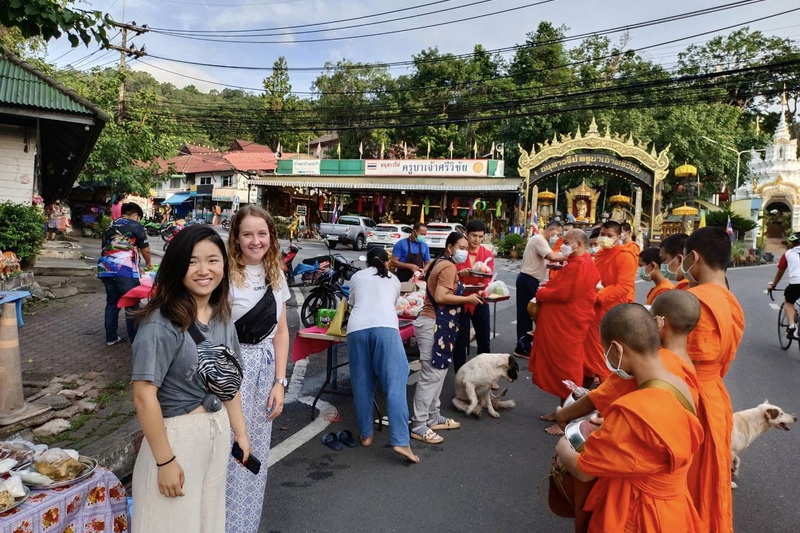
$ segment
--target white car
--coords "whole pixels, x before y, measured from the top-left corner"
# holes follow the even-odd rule
[[[412,227],[404,224],[400,224],[380,223],[370,230],[367,236],[367,248],[379,247],[392,248],[399,240],[410,237],[412,231]]]
[[[439,222],[432,222],[427,224],[426,223],[427,231],[425,240],[431,250],[439,252],[443,251],[446,245],[447,238],[451,232],[456,231],[461,233],[466,236],[466,230],[464,226],[459,223]]]

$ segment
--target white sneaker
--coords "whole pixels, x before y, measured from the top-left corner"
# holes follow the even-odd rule
[[[108,346],[113,346],[120,343],[124,342],[125,340],[118,336],[115,340],[111,341],[107,341],[106,344]]]

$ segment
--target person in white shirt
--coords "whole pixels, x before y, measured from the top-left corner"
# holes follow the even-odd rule
[[[347,339],[352,387],[357,422],[362,446],[370,446],[373,439],[373,404],[376,385],[378,381],[385,394],[389,421],[390,442],[395,452],[417,464],[420,458],[411,451],[408,425],[409,413],[407,397],[407,382],[409,367],[399,330],[395,304],[400,293],[400,280],[388,271],[389,256],[384,248],[371,248],[367,255],[367,268],[354,274],[350,281],[349,303],[352,307],[347,327]]]
[[[789,284],[784,291],[784,311],[788,323],[787,330],[787,337],[790,339],[796,339],[796,315],[794,305],[796,301],[800,298],[800,232],[790,235],[787,241],[790,247],[784,254],[779,261],[776,274],[773,281],[769,283],[767,289],[771,290],[777,285],[788,270]]]
[[[247,205],[238,210],[231,223],[228,244],[231,283],[230,287],[231,317],[235,324],[243,361],[242,408],[251,439],[252,453],[261,463],[260,473],[254,475],[233,458],[229,457],[226,498],[226,533],[247,533],[259,530],[267,478],[267,470],[273,420],[283,412],[289,342],[289,333],[286,315],[286,302],[291,296],[285,280],[279,240],[273,219],[265,209],[252,205]]]

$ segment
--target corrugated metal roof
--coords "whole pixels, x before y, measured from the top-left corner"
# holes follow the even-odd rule
[[[96,116],[104,121],[108,121],[108,115],[89,101],[61,84],[51,77],[46,75],[27,63],[13,56],[2,54],[0,58],[0,104],[4,104],[78,114]]]
[[[488,178],[466,179],[450,180],[438,177],[422,178],[374,177],[332,177],[328,176],[314,178],[303,176],[296,177],[280,177],[265,179],[256,179],[248,180],[248,185],[333,189],[407,190],[441,191],[512,192],[519,190],[522,178]]]

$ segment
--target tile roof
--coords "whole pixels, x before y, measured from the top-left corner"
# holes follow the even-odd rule
[[[191,144],[186,143],[180,150],[180,152],[186,154],[198,154],[217,153],[217,151],[212,148],[204,146]]]
[[[263,153],[273,153],[273,150],[269,146],[261,144],[256,143],[252,141],[245,140],[239,139],[235,139],[231,145],[229,150],[232,151],[258,152]]]
[[[160,161],[161,170],[167,171],[169,165],[174,166],[175,172],[181,174],[191,174],[209,172],[216,172],[231,171],[235,168],[218,153],[210,152],[212,153],[192,154],[180,154],[164,161]]]
[[[24,61],[11,54],[5,48],[0,48],[0,103],[24,107],[76,114],[94,116],[103,122],[109,122],[110,116],[90,101]]]
[[[222,157],[226,160],[236,169],[244,172],[253,170],[260,171],[274,171],[277,167],[277,160],[271,149],[270,152],[261,152],[233,151],[225,153]]]

